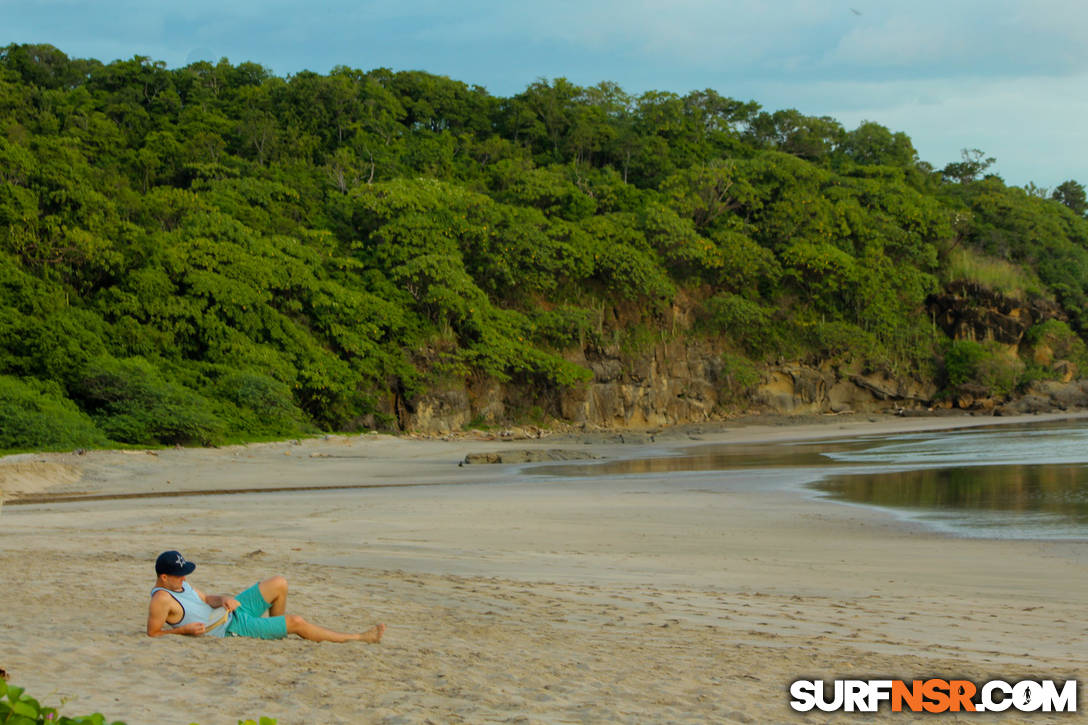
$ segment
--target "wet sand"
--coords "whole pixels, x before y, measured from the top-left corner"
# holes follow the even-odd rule
[[[9,500],[0,514],[0,665],[35,696],[74,715],[95,711],[131,723],[219,723],[263,715],[293,722],[849,722],[849,715],[800,715],[788,709],[788,684],[798,678],[955,676],[970,679],[1084,679],[1088,543],[955,539],[907,524],[877,510],[838,504],[804,494],[782,472],[755,470],[599,478],[538,477],[510,465],[457,465],[468,453],[561,448],[589,451],[605,460],[662,454],[702,443],[767,443],[1011,422],[1017,419],[840,419],[803,425],[675,429],[631,445],[606,434],[531,440],[417,440],[370,435],[215,449],[12,456],[0,462],[0,484]],[[166,548],[178,548],[199,565],[190,581],[208,593],[234,593],[267,576],[283,573],[292,583],[288,610],[333,628],[361,630],[380,620],[390,626],[382,645],[146,637],[143,631],[155,555]],[[1012,715],[942,715],[941,722],[1018,721]],[[1032,714],[1031,722],[1072,722],[1067,715]],[[875,718],[910,722],[910,716],[883,712]]]

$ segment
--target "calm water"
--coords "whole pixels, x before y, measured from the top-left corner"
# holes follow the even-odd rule
[[[1001,426],[798,444],[704,446],[679,455],[549,468],[551,472],[582,476],[648,474],[675,472],[750,469],[797,469],[798,480],[833,500],[892,509],[903,516],[958,535],[1009,538],[1071,539],[1088,540],[1088,423],[1078,421],[1027,426]]]
[[[832,499],[890,508],[921,522],[961,535],[1011,538],[1088,539],[1088,425],[1064,423],[1021,427],[1000,427],[873,439],[862,449],[827,452],[827,458],[838,463],[866,466],[866,471],[832,474],[813,485]]]

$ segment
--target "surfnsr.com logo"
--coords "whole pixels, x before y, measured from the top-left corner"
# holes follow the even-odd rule
[[[1052,680],[1024,680],[1011,683],[1001,680],[994,680],[978,685],[967,680],[949,680],[933,678],[925,680],[836,680],[827,684],[822,680],[797,680],[790,685],[790,707],[796,711],[806,712],[816,709],[821,711],[876,712],[883,703],[889,703],[892,712],[1000,712],[1012,709],[1021,712],[1076,712],[1077,680],[1067,680],[1060,684]]]

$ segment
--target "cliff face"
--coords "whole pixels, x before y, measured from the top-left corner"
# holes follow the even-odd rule
[[[593,349],[580,352],[578,361],[594,372],[592,381],[572,389],[530,392],[521,387],[495,383],[431,392],[403,404],[399,422],[403,429],[434,433],[453,432],[473,423],[495,425],[526,419],[527,410],[593,428],[638,429],[726,419],[739,413],[758,411],[786,415],[900,410],[927,407],[938,390],[934,382],[893,378],[885,374],[850,375],[828,364],[820,367],[792,364],[769,367],[761,372],[761,381],[738,397],[728,389],[721,353],[705,343],[687,344],[678,341],[656,345],[650,352],[633,358]]]
[[[586,349],[579,351],[574,361],[588,367],[594,374],[593,380],[585,386],[560,392],[557,398],[560,417],[573,422],[605,427],[642,428],[713,419],[721,415],[721,382],[723,365],[720,353],[704,343],[675,342],[657,344],[649,353],[629,359],[614,350]]]
[[[690,316],[675,308],[668,323],[678,334],[633,353],[618,345],[587,345],[568,352],[568,358],[593,372],[590,382],[570,389],[531,389],[524,386],[481,381],[429,392],[412,400],[401,400],[395,407],[399,425],[406,430],[435,433],[459,430],[470,424],[502,425],[517,421],[553,418],[588,427],[638,429],[725,419],[741,413],[761,412],[788,415],[883,411],[907,414],[955,407],[992,414],[1040,412],[1088,406],[1088,380],[1082,385],[1064,360],[1046,361],[1064,380],[1033,384],[1026,394],[1012,400],[995,400],[968,386],[938,400],[938,382],[880,372],[858,373],[827,361],[815,366],[796,362],[765,366],[758,371],[758,381],[738,392],[723,355],[724,347],[711,341],[681,334],[690,326]],[[1021,302],[968,284],[955,284],[927,301],[929,315],[951,338],[996,342],[1007,347],[1009,354],[1022,354],[1026,331],[1034,324],[1050,319],[1063,319],[1058,305],[1044,300]]]
[[[975,283],[958,281],[949,284],[942,293],[933,295],[927,300],[927,309],[935,324],[954,340],[994,341],[1018,349],[1022,345],[1026,331],[1033,325],[1051,319],[1068,320],[1057,303],[1042,299],[1022,300],[1005,296]]]

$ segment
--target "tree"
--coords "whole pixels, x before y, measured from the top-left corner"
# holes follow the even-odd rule
[[[546,79],[542,79],[532,84],[517,98],[534,113],[542,125],[550,146],[552,160],[561,161],[560,152],[563,140],[569,131],[573,121],[575,106],[575,100],[583,95],[584,89],[571,83],[565,78],[560,77],[550,82]],[[520,122],[523,117],[519,114],[515,117]]]
[[[1088,211],[1088,200],[1084,186],[1074,180],[1067,180],[1054,189],[1052,193],[1051,198],[1060,202],[1070,209],[1079,216],[1085,216],[1086,211]]]
[[[389,424],[406,399],[443,386],[504,381],[545,401],[590,373],[556,355],[559,348],[681,338],[702,307],[724,343],[783,360],[839,361],[919,372],[936,365],[935,330],[922,306],[942,279],[997,280],[1007,270],[1027,295],[1046,298],[1076,337],[1088,331],[1088,204],[1084,187],[1071,179],[1053,190],[1015,188],[986,173],[993,161],[975,148],[940,172],[918,161],[909,137],[868,120],[847,133],[837,121],[725,98],[715,91],[626,93],[614,82],[581,87],[562,79],[534,83],[510,99],[428,72],[337,67],[329,74],[302,72],[283,79],[254,63],[200,62],[176,69],[140,56],[107,64],[71,59],[52,46],[0,46],[0,397],[15,397],[28,444],[51,441],[49,427],[98,430],[116,441],[202,441]],[[951,250],[1001,260],[1002,269],[951,271]]]
[[[984,152],[978,149],[962,149],[961,154],[961,161],[949,163],[941,172],[944,177],[955,180],[962,184],[966,184],[977,179],[991,166],[997,161],[994,157],[985,157]]]
[[[748,126],[759,111],[760,105],[753,101],[744,102],[722,96],[712,89],[707,89],[700,91],[694,91],[686,95],[683,99],[688,112],[696,118],[698,124],[708,135],[713,136],[718,134],[735,135]]]
[[[1030,181],[1025,185],[1024,190],[1028,195],[1043,199],[1047,199],[1051,198],[1051,190],[1046,187],[1038,186],[1033,182]]]
[[[917,154],[908,136],[902,132],[894,133],[882,125],[866,120],[854,130],[846,134],[838,148],[844,155],[856,163],[864,165],[883,165],[904,167],[910,165],[917,160]]]
[[[670,177],[662,184],[662,191],[667,194],[678,212],[691,219],[698,230],[704,231],[713,225],[720,217],[751,203],[755,197],[755,190],[733,162],[715,162],[708,165],[692,166]]]
[[[49,44],[12,44],[0,49],[0,64],[15,71],[29,84],[46,89],[72,89],[84,83],[88,71],[102,66],[96,61],[71,60],[60,50]]]
[[[842,141],[844,133],[841,125],[834,118],[805,116],[795,109],[787,109],[769,113],[763,112],[757,115],[750,123],[747,135],[750,140],[763,147],[772,148],[812,161],[825,158]]]

